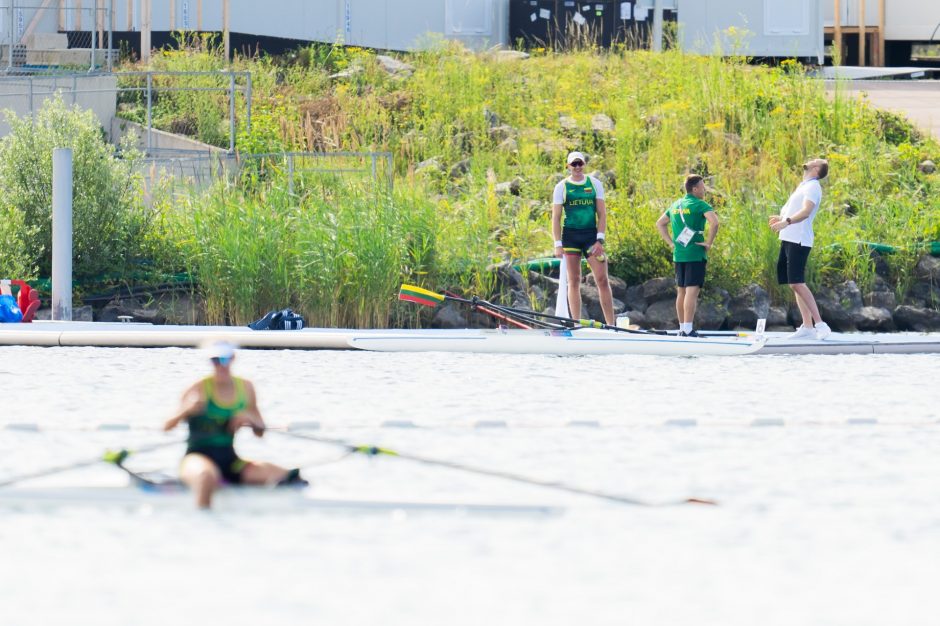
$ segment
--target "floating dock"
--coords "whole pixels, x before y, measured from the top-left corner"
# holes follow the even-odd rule
[[[39,321],[29,324],[0,324],[0,346],[143,347],[196,347],[208,341],[225,340],[245,348],[346,350],[367,349],[375,340],[393,338],[405,346],[409,339],[476,339],[499,331],[474,329],[456,330],[407,330],[379,329],[371,330],[310,328],[297,331],[255,331],[245,327],[156,325],[132,323],[62,322]],[[764,345],[754,354],[909,354],[940,353],[940,334],[895,333],[891,334],[835,333],[825,340],[787,340],[787,333],[768,333]],[[557,353],[551,347],[554,337],[546,337],[544,354]],[[723,336],[734,337],[736,333],[715,333],[710,336],[720,343]],[[683,341],[675,337],[660,337],[665,341]],[[585,331],[575,330],[573,336]],[[440,343],[430,340],[429,345]],[[482,349],[477,351],[503,351]]]

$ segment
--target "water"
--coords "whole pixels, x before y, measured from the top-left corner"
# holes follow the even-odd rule
[[[940,412],[932,386],[940,377],[940,355],[782,356],[719,358],[598,357],[282,352],[241,352],[235,371],[254,380],[268,424],[317,420],[321,434],[660,502],[688,496],[715,498],[722,506],[628,507],[389,458],[353,458],[307,470],[324,495],[554,503],[570,507],[558,517],[502,517],[441,514],[256,513],[68,508],[0,511],[0,625],[322,624],[612,624],[831,625],[936,624],[929,600],[940,575]],[[172,349],[0,348],[0,382],[7,398],[0,423],[36,422],[42,431],[0,430],[0,477],[97,456],[103,450],[163,440],[154,429],[174,410],[180,391],[207,369],[196,351]],[[330,461],[339,451],[271,433],[260,441],[243,434],[237,444],[246,456],[303,464]],[[119,484],[119,472],[101,465],[48,479],[47,484]],[[132,458],[136,467],[173,470],[181,450],[172,449]],[[98,424],[130,424],[127,432],[97,431]],[[383,427],[384,422],[413,422],[418,428]],[[695,420],[695,426],[669,425],[670,420]]]

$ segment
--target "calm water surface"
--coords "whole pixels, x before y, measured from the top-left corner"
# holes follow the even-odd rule
[[[637,508],[612,504],[388,458],[353,458],[329,465],[337,450],[272,434],[261,440],[239,436],[244,455],[303,465],[325,496],[543,502],[568,506],[558,517],[497,517],[438,514],[261,513],[77,508],[0,510],[0,625],[308,624],[600,624],[832,625],[937,624],[932,598],[940,575],[940,431],[940,355],[782,356],[718,358],[596,357],[255,351],[240,353],[235,372],[254,380],[269,425],[316,421],[319,434],[660,501],[692,495],[718,499],[722,507]],[[176,349],[0,348],[0,380],[5,398],[0,424],[36,422],[40,432],[0,429],[0,477],[97,456],[103,449],[146,444],[166,437],[153,429],[174,410],[181,389],[208,370],[197,351]],[[99,466],[58,476],[45,484],[108,485],[123,481],[116,469]],[[136,468],[173,470],[181,453],[178,448],[133,457]],[[127,432],[96,430],[100,424],[128,424]],[[385,423],[412,422],[416,428],[391,427]],[[695,426],[677,426],[673,420],[695,420]]]

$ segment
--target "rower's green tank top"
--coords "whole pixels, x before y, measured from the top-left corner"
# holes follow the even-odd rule
[[[202,382],[206,399],[206,407],[204,413],[188,418],[189,434],[187,445],[187,453],[208,449],[233,448],[234,434],[229,427],[229,421],[248,407],[248,398],[243,379],[232,377],[235,389],[235,398],[230,404],[223,404],[216,398],[214,378],[208,377]]]
[[[591,178],[587,176],[583,182],[576,183],[567,178],[565,179],[564,214],[564,229],[585,229],[596,228],[596,207],[597,193]]]

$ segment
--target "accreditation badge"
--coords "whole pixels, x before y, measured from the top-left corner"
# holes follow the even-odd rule
[[[688,246],[695,234],[695,231],[685,226],[676,239],[676,242],[686,247]]]

